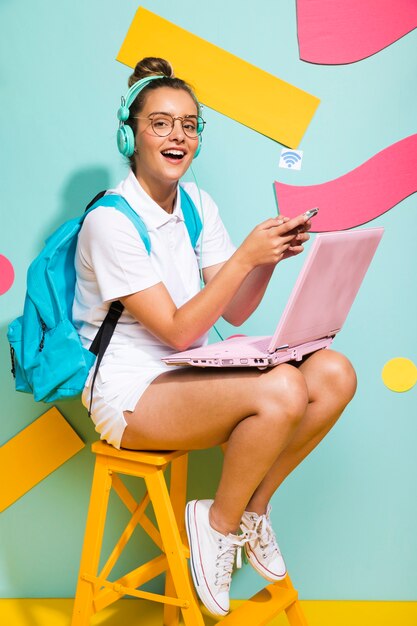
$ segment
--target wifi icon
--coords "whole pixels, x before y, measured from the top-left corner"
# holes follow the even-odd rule
[[[279,166],[281,168],[291,169],[296,170],[300,170],[301,168],[303,153],[303,151],[299,150],[291,150],[283,149],[281,152]]]

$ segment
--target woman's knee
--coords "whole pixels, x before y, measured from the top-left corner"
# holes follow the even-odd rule
[[[330,389],[342,400],[347,404],[352,399],[355,394],[357,386],[357,380],[356,373],[351,363],[347,357],[337,351],[331,350],[323,350],[316,354],[316,366],[320,372],[320,376],[325,386]]]
[[[308,390],[304,377],[298,369],[288,364],[283,364],[270,370],[259,378],[259,387],[257,391],[258,402],[261,412],[279,423],[284,419],[287,423],[293,423],[295,426],[303,418],[308,404]]]

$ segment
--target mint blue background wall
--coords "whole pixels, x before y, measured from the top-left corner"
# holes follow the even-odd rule
[[[399,395],[384,387],[379,374],[386,361],[398,355],[416,360],[415,228],[416,198],[414,194],[372,224],[386,226],[385,236],[346,325],[334,347],[347,354],[357,369],[359,381],[357,396],[328,438],[291,476],[274,498],[273,520],[294,581],[304,599],[417,599],[417,498],[417,435],[416,388]],[[13,391],[5,332],[8,322],[22,311],[26,268],[48,234],[63,221],[77,214],[96,191],[114,184],[127,172],[115,147],[116,111],[130,71],[114,60],[138,5],[133,0],[72,2],[4,0],[0,1],[2,118],[0,140],[2,185],[0,251],[12,261],[17,275],[12,289],[0,298],[0,343],[1,375],[0,444],[4,443],[49,408]],[[194,164],[200,184],[213,195],[236,244],[258,222],[276,213],[272,185],[274,179],[295,184],[311,184],[335,178],[356,167],[380,150],[415,131],[417,35],[415,31],[373,57],[351,65],[330,67],[305,64],[298,59],[295,2],[214,0],[204,7],[188,0],[148,0],[145,7],[262,68],[320,97],[322,102],[300,146],[305,154],[301,172],[278,170],[280,145],[209,109],[204,112],[207,123],[202,154]],[[79,402],[59,402],[58,407],[87,444],[86,448],[0,515],[0,594],[4,597],[69,597],[74,593],[92,473],[92,461],[89,446],[96,436]],[[271,331],[303,261],[296,259],[281,265],[259,310],[243,327],[241,332]],[[221,454],[216,450],[192,454],[190,497],[212,497],[220,470]],[[246,597],[264,584],[247,566],[234,577],[233,597]],[[134,563],[138,550],[152,553],[152,545],[131,540],[125,564]],[[126,516],[116,501],[116,516],[109,534],[115,533]],[[226,335],[232,330],[220,322]]]

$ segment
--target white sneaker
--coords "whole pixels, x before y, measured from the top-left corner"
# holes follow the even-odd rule
[[[232,572],[237,552],[237,566],[241,567],[241,548],[248,540],[248,535],[236,535],[230,534],[226,536],[211,527],[209,521],[209,510],[214,500],[195,500],[189,502],[186,507],[186,527],[190,549],[190,560],[192,576],[196,590],[202,602],[213,615],[224,616],[228,613],[230,608],[229,593]]]
[[[248,560],[255,570],[259,573],[266,579],[272,582],[283,579],[287,573],[285,562],[282,556],[273,530],[270,521],[270,514],[271,508],[268,504],[267,513],[261,516],[253,512],[245,511],[242,518],[241,526],[242,532],[249,534],[249,539],[245,546],[245,552]]]

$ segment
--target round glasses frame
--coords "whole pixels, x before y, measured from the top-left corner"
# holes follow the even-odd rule
[[[203,132],[205,124],[206,123],[202,117],[194,115],[184,116],[177,116],[175,117],[166,113],[153,113],[146,117],[136,116],[136,119],[141,119],[149,121],[153,131],[157,136],[166,137],[172,133],[176,120],[180,120],[183,131],[188,138],[197,138]]]

